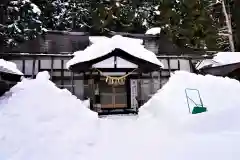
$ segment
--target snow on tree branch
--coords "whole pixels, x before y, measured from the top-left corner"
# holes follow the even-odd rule
[[[10,0],[6,7],[4,18],[5,16],[4,24],[0,24],[0,28],[4,28],[0,30],[1,36],[4,40],[5,45],[9,46],[16,45],[26,40],[32,39],[36,38],[37,35],[42,33],[44,30],[42,22],[40,19],[41,11],[37,5],[33,3],[29,0]]]

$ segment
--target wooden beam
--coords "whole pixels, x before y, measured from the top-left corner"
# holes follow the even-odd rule
[[[116,69],[110,68],[111,69],[104,68],[100,69],[98,69],[104,72],[130,72],[134,69],[129,69],[125,68],[127,69],[123,68]],[[70,71],[67,69],[53,69],[53,72],[61,72],[62,70],[65,71]],[[40,69],[40,71],[47,71],[51,72],[51,69]],[[161,71],[169,71],[169,69],[161,69]],[[173,72],[179,69],[171,69],[171,72]],[[86,75],[91,72],[85,72]],[[137,74],[137,72],[134,73]]]
[[[71,53],[73,52],[67,52],[55,53],[53,54],[41,52],[29,53],[23,53],[25,54],[18,52],[5,52],[0,54],[2,55],[0,56],[4,57],[8,57],[12,58],[16,57],[20,58],[23,57],[27,58],[25,57],[49,57],[54,56],[52,57],[67,58],[72,58],[75,56]],[[217,53],[216,51],[212,51],[207,55],[174,55],[157,55],[157,58],[162,59],[168,58],[171,59],[204,59],[212,59],[215,53]]]

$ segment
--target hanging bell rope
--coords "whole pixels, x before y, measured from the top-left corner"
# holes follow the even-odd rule
[[[135,71],[137,70],[135,69],[129,73],[120,77],[116,77],[110,76],[107,75],[107,76],[103,74],[103,72],[98,69],[96,69],[100,74],[106,77],[105,81],[110,85],[124,85],[125,83],[126,77],[130,75]]]

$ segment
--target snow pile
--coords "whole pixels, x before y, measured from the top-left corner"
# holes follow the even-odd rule
[[[16,64],[12,62],[4,60],[5,59],[0,59],[0,72],[13,73],[11,74],[23,75],[23,73],[19,70],[17,68]]]
[[[181,120],[187,120],[184,118],[200,119],[204,120],[206,115],[208,118],[205,125],[201,125],[201,127],[206,127],[205,129],[217,130],[217,127],[223,128],[226,127],[230,128],[237,124],[233,122],[239,117],[236,114],[239,112],[231,113],[234,111],[240,110],[240,100],[238,96],[240,92],[240,83],[236,80],[208,75],[206,76],[198,75],[190,73],[183,71],[178,71],[173,74],[166,85],[153,96],[140,110],[140,114],[145,113],[150,113],[157,118],[167,121],[166,123],[170,123],[181,122]],[[195,89],[199,90],[204,106],[208,108],[208,112],[198,115],[191,115],[189,112],[185,90],[187,88]],[[198,104],[200,104],[199,100],[197,96],[190,92],[190,96]],[[190,100],[190,107],[192,111],[194,105]],[[217,120],[222,119],[219,121],[214,121]],[[214,122],[215,124],[210,124]],[[213,126],[216,124],[215,128]],[[213,128],[209,127],[211,125]]]
[[[151,131],[159,133],[161,141],[161,145],[159,145],[161,152],[159,159],[170,160],[178,159],[191,160],[191,159],[200,160],[204,159],[209,160],[215,159],[222,160],[230,159],[233,160],[238,160],[240,157],[239,151],[240,143],[240,128],[239,124],[240,118],[240,100],[238,96],[240,92],[240,83],[235,80],[227,78],[216,77],[208,75],[206,76],[198,75],[181,71],[177,71],[172,75],[168,83],[145,104],[140,110],[139,117],[140,117],[139,121],[158,121],[155,125],[155,130],[153,126]],[[202,98],[204,107],[207,107],[208,111],[203,113],[194,115],[189,113],[185,92],[186,88],[198,89]],[[192,96],[196,101],[198,103],[196,96]],[[150,139],[156,139],[156,137],[150,137]],[[164,135],[162,132],[168,133]]]
[[[85,62],[101,57],[110,53],[114,50],[116,49],[120,49],[132,55],[133,56],[147,61],[160,66],[161,67],[163,67],[163,64],[159,61],[154,53],[148,50],[142,45],[141,44],[139,40],[129,38],[120,36],[121,35],[116,35],[111,38],[102,40],[103,41],[98,41],[88,47],[83,51],[78,51],[74,53],[74,58],[67,62],[66,66],[68,68],[73,65],[78,63]]]
[[[91,111],[79,100],[66,89],[61,90],[55,86],[56,85],[49,80],[49,74],[46,72],[40,72],[34,80],[24,79],[11,89],[0,101],[0,159],[5,160],[9,159],[13,160],[26,159],[32,159],[36,160],[49,159],[67,160],[72,159],[84,159],[85,153],[90,150],[88,149],[94,142],[96,130],[95,130],[98,124],[97,114]]]

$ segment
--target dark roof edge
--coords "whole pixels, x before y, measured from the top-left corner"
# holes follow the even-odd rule
[[[97,33],[82,32],[66,31],[53,30],[49,30],[45,32],[45,34],[49,33],[64,35],[68,35],[85,36],[103,36],[110,37],[115,35],[119,35],[133,38],[158,38],[161,36],[159,35],[147,35],[143,33],[144,34],[139,33],[139,34],[134,33],[120,32],[113,32]]]
[[[39,52],[33,53],[27,53],[11,52],[3,52],[5,53],[0,53],[0,56],[21,56],[26,57],[30,56],[31,57],[37,56],[48,57],[73,57],[73,56],[72,52],[65,52],[61,54],[61,53],[52,54],[48,53]],[[178,59],[176,58],[185,59],[211,59],[214,57],[211,55],[199,55],[195,54],[197,55],[191,54],[193,55],[159,55],[156,57],[160,59],[163,58],[173,58],[171,59],[175,58]]]
[[[68,35],[83,36],[89,36],[89,33],[87,32],[80,32],[66,31],[53,30],[49,30],[45,32],[45,34],[50,33],[51,35],[51,33],[55,34],[64,35]]]
[[[237,63],[224,64],[226,65],[212,66],[212,65],[204,67],[205,68],[198,69],[201,71],[205,71],[211,69],[216,69],[220,68],[225,67],[236,65],[239,65],[240,67],[240,62],[235,62]]]

